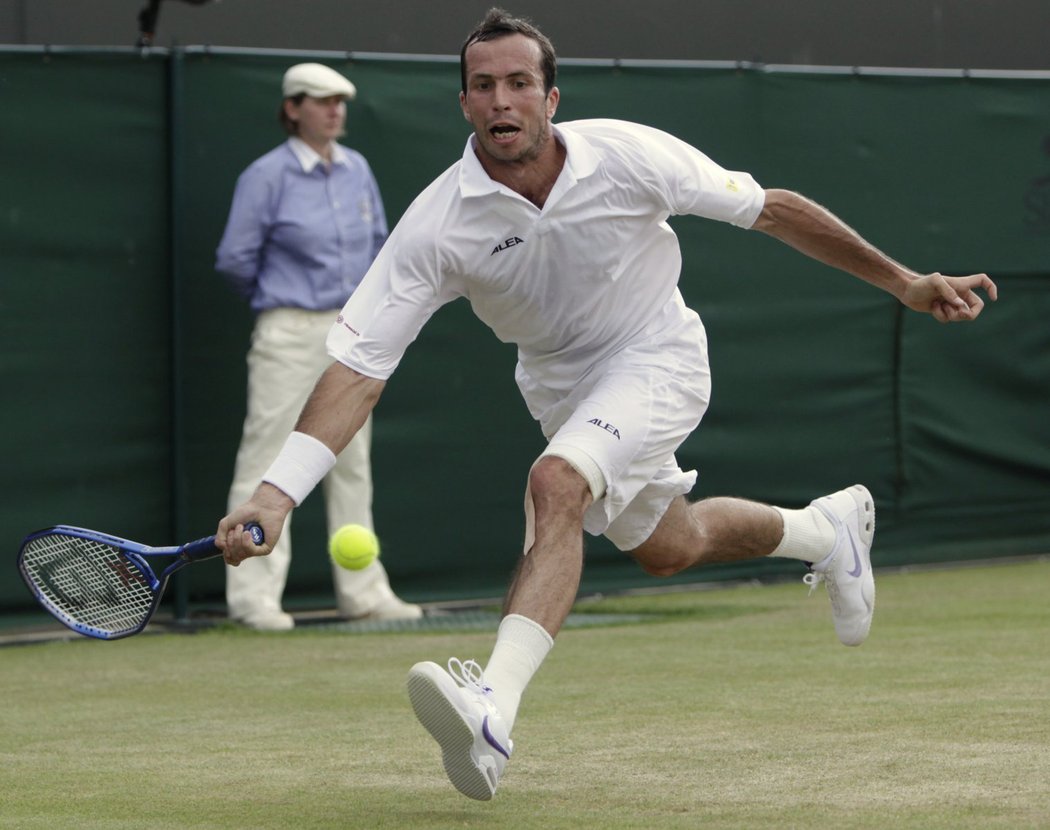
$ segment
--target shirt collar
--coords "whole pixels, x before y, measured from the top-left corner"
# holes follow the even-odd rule
[[[564,179],[567,187],[595,172],[601,160],[599,153],[583,138],[570,129],[552,123],[552,130],[555,137],[566,149],[566,157],[563,169],[559,177],[559,183]],[[476,137],[471,133],[466,143],[460,168],[459,181],[462,197],[480,196],[500,191],[503,186],[491,179],[485,171],[475,152]]]
[[[316,151],[300,138],[293,136],[288,139],[289,147],[295,156],[304,172],[309,174],[318,165],[323,163],[323,159]],[[332,164],[348,165],[348,155],[345,149],[336,142],[332,142]]]

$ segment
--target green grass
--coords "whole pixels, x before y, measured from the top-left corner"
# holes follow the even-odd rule
[[[492,632],[462,631],[362,634],[301,630],[282,636],[221,629],[196,635],[144,636],[112,643],[77,640],[0,649],[4,705],[0,718],[0,827],[33,829],[252,828],[602,828],[1011,828],[1050,828],[1050,561],[1037,561],[988,567],[880,575],[878,608],[871,638],[861,649],[843,649],[833,636],[826,599],[793,584],[614,598],[580,604],[578,612],[653,614],[650,622],[566,629],[525,696],[515,734],[516,751],[495,801],[483,805],[459,796],[444,778],[437,749],[412,716],[403,685],[408,666],[422,659],[488,658]]]

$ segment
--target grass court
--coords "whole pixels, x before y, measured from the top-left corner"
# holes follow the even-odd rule
[[[879,573],[875,622],[869,642],[854,650],[837,644],[824,591],[811,597],[800,582],[583,600],[524,698],[514,736],[516,748],[494,801],[479,804],[459,795],[445,779],[436,745],[414,719],[404,689],[405,673],[415,661],[489,657],[496,622],[372,633],[305,625],[290,634],[267,635],[221,626],[195,635],[149,634],[109,643],[78,639],[0,648],[4,705],[0,712],[0,827],[27,830],[410,828],[650,830],[654,828],[922,828],[1050,828],[1050,560],[1043,558],[970,567]]]

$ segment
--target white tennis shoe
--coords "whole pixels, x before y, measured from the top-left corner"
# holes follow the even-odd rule
[[[408,693],[416,716],[442,749],[444,767],[450,781],[463,794],[476,800],[488,800],[493,797],[513,747],[505,722],[491,698],[491,689],[485,685],[481,667],[472,659],[464,663],[451,657],[446,671],[433,662],[419,662],[409,671],[407,683]]]
[[[829,519],[834,527],[836,537],[833,549],[826,557],[811,566],[811,571],[803,578],[813,591],[821,581],[825,583],[832,607],[832,615],[837,636],[844,645],[857,646],[864,642],[870,630],[875,600],[875,589],[870,557],[875,525],[875,508],[871,493],[863,486],[859,484],[815,500],[811,503]]]
[[[263,632],[280,632],[293,630],[295,626],[294,618],[283,610],[259,612],[236,618],[236,621],[253,630]]]

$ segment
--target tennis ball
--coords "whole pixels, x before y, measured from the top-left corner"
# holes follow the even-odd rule
[[[379,555],[379,541],[373,531],[361,525],[355,524],[348,524],[339,528],[332,536],[329,542],[329,552],[332,559],[337,565],[349,570],[361,570],[369,566]]]

